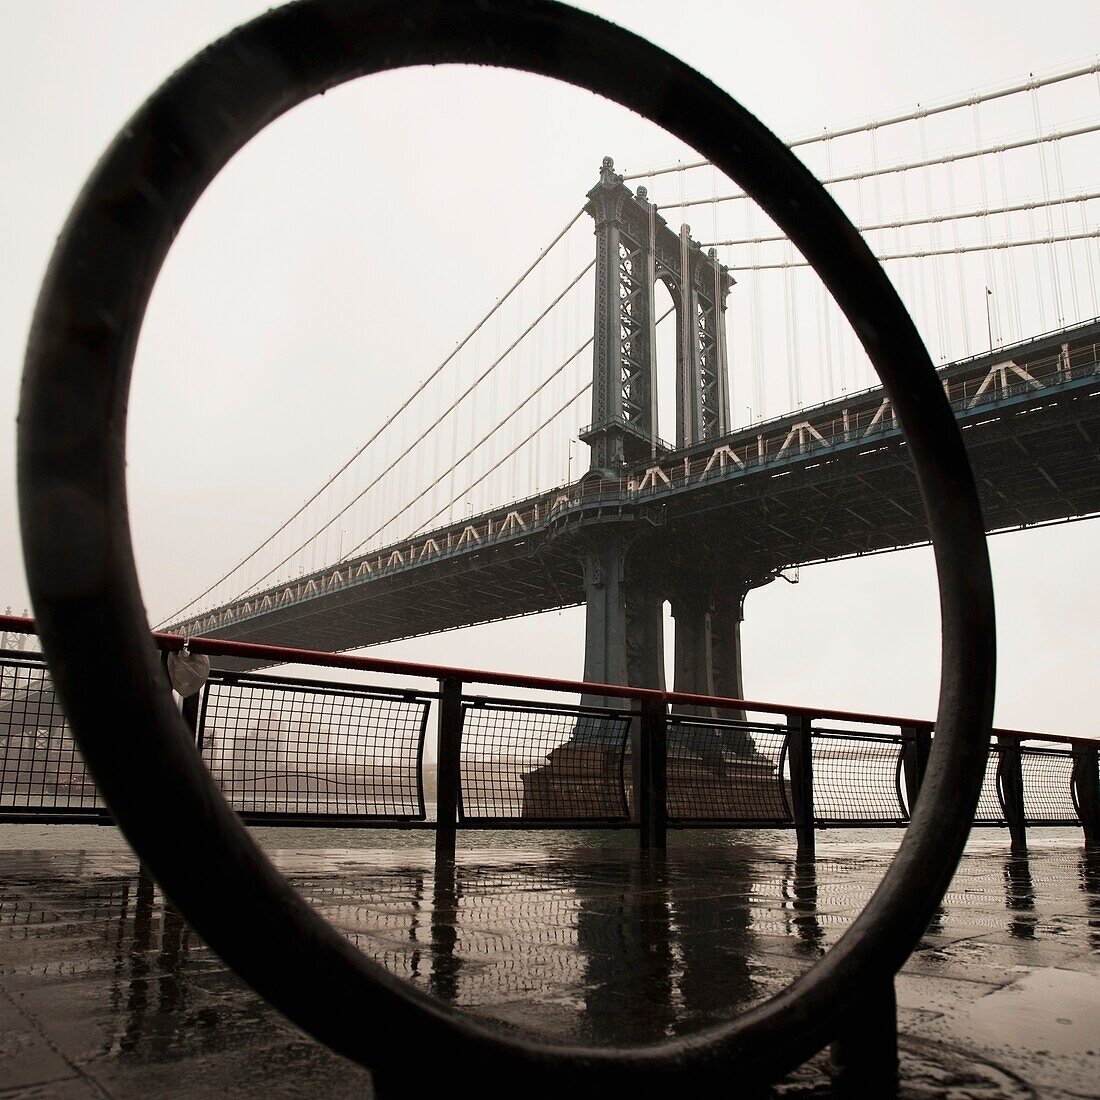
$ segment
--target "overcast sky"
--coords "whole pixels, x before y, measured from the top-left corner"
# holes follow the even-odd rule
[[[289,513],[429,372],[580,203],[606,153],[627,169],[674,161],[690,152],[648,123],[587,94],[527,76],[451,68],[372,77],[296,109],[249,145],[204,196],[172,251],[150,308],[138,355],[129,440],[131,511],[146,604],[155,620],[198,591]],[[584,5],[641,33],[703,71],[788,139],[1090,61],[1100,25],[1095,2],[1019,3],[809,4],[623,2]],[[9,427],[0,461],[0,607],[26,604],[14,509],[14,411],[28,320],[52,242],[76,193],[103,148],[148,93],[198,48],[268,5],[242,0],[1,2],[0,89],[3,262],[0,266],[0,413]],[[804,569],[798,586],[776,583],[749,596],[744,630],[746,691],[751,697],[921,715],[935,712],[939,652],[935,581],[929,551],[918,550]],[[996,537],[991,544],[998,598],[1000,670],[996,721],[1007,726],[1095,736],[1097,553],[1100,525],[1088,522]],[[580,677],[584,611],[571,611],[379,648],[378,654]]]

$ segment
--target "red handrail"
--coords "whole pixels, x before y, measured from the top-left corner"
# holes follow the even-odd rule
[[[935,723],[931,719],[905,717],[669,691],[431,664],[204,637],[187,637],[177,634],[153,632],[152,637],[161,650],[180,650],[186,643],[192,653],[258,660],[273,664],[298,664],[491,685],[598,695],[635,700],[657,699],[666,703],[732,709],[904,727],[931,727]],[[1094,745],[1097,739],[998,728],[989,731],[997,737],[1019,740],[1044,740],[1073,744]],[[0,615],[0,630],[12,633],[36,634],[34,619],[22,616]]]

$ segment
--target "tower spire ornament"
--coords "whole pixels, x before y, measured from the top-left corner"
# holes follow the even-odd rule
[[[660,434],[657,419],[654,291],[657,278],[666,284],[677,306],[677,426],[673,435],[678,448],[725,434],[728,426],[728,381],[726,372],[724,322],[725,299],[734,282],[713,248],[705,254],[684,226],[679,234],[672,231],[641,185],[633,195],[614,168],[613,157],[603,157],[597,184],[587,193],[586,212],[592,217],[597,241],[594,317],[592,423],[580,436],[591,447],[591,469],[616,474],[622,467],[654,457]]]

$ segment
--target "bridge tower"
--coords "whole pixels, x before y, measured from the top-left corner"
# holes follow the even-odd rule
[[[595,223],[596,277],[593,358],[592,423],[580,435],[592,450],[588,480],[617,482],[623,470],[652,462],[666,451],[658,436],[654,289],[658,278],[668,287],[676,309],[676,421],[674,442],[677,449],[723,436],[730,427],[725,331],[725,301],[734,281],[712,250],[705,254],[684,225],[674,233],[641,186],[632,194],[606,156],[585,208]],[[753,583],[739,575],[736,562],[725,561],[720,548],[693,547],[695,553],[651,554],[653,537],[632,516],[610,516],[586,532],[585,584],[587,613],[584,679],[664,688],[662,604],[669,598],[676,622],[674,687],[679,691],[741,696],[740,626],[744,596]]]
[[[655,457],[662,448],[657,436],[654,290],[658,278],[666,284],[675,303],[677,334],[675,447],[680,448],[725,434],[729,425],[724,315],[726,297],[734,281],[712,250],[705,255],[684,224],[676,235],[640,186],[632,195],[608,156],[603,159],[598,184],[589,192],[585,209],[596,225],[596,291],[594,329],[592,423],[580,435],[591,448],[591,469],[618,474],[620,467]]]

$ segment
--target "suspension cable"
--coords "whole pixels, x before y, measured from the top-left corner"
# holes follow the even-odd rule
[[[440,374],[444,369],[504,304],[585,213],[582,206],[540,251],[534,260],[456,346],[402,404],[352,455],[341,467],[337,470],[287,519],[261,543],[202,592],[163,620],[155,629],[160,629],[166,624],[188,610],[232,576],[275,540],[359,458]]]
[[[571,397],[563,404],[549,417],[476,479],[467,486],[465,492],[469,492],[486,479],[541,431],[548,426],[574,404],[581,396],[592,388],[593,383],[590,379]],[[444,513],[455,502],[451,502],[442,509],[416,528],[412,534],[417,534],[423,531],[426,526]]]
[[[586,392],[592,388],[592,381],[588,380],[566,403],[553,412],[491,467],[483,473],[432,515],[425,520],[414,529],[410,537],[419,534],[456,503],[459,497],[475,488],[506,461],[517,453],[536,435],[548,426]],[[558,374],[593,343],[594,337],[590,337],[555,369],[554,375]],[[347,561],[366,545],[368,540],[399,516],[395,516],[352,550],[342,561]],[[655,325],[659,325],[676,310],[674,304],[656,320]],[[509,418],[519,411],[518,407],[509,414]]]
[[[593,259],[498,357],[438,416],[432,430],[448,418],[465,400],[511,353],[581,280],[596,265]],[[417,436],[391,464],[320,527],[275,565],[245,589],[241,596],[250,593],[286,564],[345,514],[421,443],[423,436]],[[404,409],[403,405],[394,418]]]
[[[459,457],[414,498],[406,503],[401,509],[389,517],[340,559],[346,561],[352,558],[375,537],[403,515],[434,489],[510,421],[589,347],[593,342],[594,337],[589,337],[567,358],[533,391]],[[468,487],[457,494],[452,491],[451,498],[435,516],[431,517],[430,522],[456,503],[460,496],[469,491]],[[542,422],[536,430],[540,430],[550,423],[551,418]]]
[[[793,140],[788,143],[790,148],[797,148],[876,130],[984,103],[1085,76],[1100,73],[1100,61],[1081,68],[1039,79],[1032,78],[1022,83],[934,106],[923,107],[919,105],[912,111],[835,130],[827,130]],[[624,181],[653,178],[657,176],[707,167],[711,162],[703,160],[631,173],[623,176]]]
[[[1049,206],[1058,206],[1075,203],[1081,203],[1100,198],[1100,192],[1091,192],[1068,197],[988,208],[981,208],[955,213],[862,225],[856,227],[860,233],[929,225],[958,220],[985,218],[996,215],[1039,209]],[[701,248],[769,243],[778,243],[788,240],[784,234],[706,242],[700,244]]]
[[[1022,240],[960,246],[902,253],[876,255],[875,258],[880,262],[908,259],[919,259],[973,252],[991,251],[1054,244],[1066,241],[1100,238],[1100,228],[1081,232]],[[734,266],[727,265],[730,271],[784,270],[788,268],[799,268],[812,266],[804,261]]]
[[[893,174],[942,165],[1023,148],[1031,147],[1100,131],[1100,122],[1064,131],[1057,131],[977,149],[971,149],[916,161],[904,162],[821,179],[821,183],[825,185],[857,181],[874,177]],[[747,197],[742,190],[725,195],[701,197],[659,205],[658,210],[687,208],[713,202],[740,201]]]

